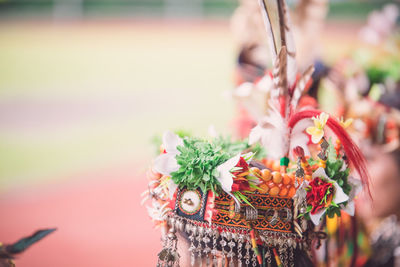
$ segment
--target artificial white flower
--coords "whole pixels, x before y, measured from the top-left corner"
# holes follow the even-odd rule
[[[173,133],[169,131],[164,133],[162,140],[163,140],[163,145],[165,152],[157,157],[154,161],[153,169],[157,172],[169,176],[173,172],[178,171],[180,167],[175,157],[181,153],[176,148],[183,145],[183,141],[180,137]],[[172,179],[169,179],[166,185],[168,189],[169,197],[171,200],[175,192],[178,187]]]
[[[241,155],[239,154],[238,154],[220,165],[216,168],[219,174],[216,178],[219,182],[220,183],[222,188],[225,192],[230,193],[232,189],[233,180],[233,176],[231,172],[232,169],[236,166],[239,161]]]
[[[324,168],[320,167],[313,173],[312,177],[313,179],[317,177],[321,178],[333,184],[334,188],[335,188],[334,193],[334,195],[332,201],[337,204],[343,203],[349,199],[349,196],[344,193],[342,189],[337,183],[337,182],[329,178],[325,172]],[[310,213],[310,217],[314,225],[318,225],[322,216],[326,211],[327,208],[322,208],[318,213],[314,214]]]
[[[345,212],[352,216],[354,216],[355,211],[355,207],[354,200],[357,195],[362,192],[362,184],[360,180],[352,177],[349,177],[348,180],[349,185],[350,183],[351,189],[351,190],[349,194],[349,199],[347,204],[344,208],[343,206],[345,205],[341,205],[341,206]]]
[[[173,172],[177,171],[180,168],[175,157],[181,153],[176,148],[183,145],[183,141],[180,137],[170,131],[166,131],[163,136],[163,146],[166,152],[162,154],[155,159],[153,169],[157,172],[169,176]]]
[[[169,195],[169,199],[173,199],[174,194],[178,187],[178,185],[170,178],[167,183],[168,191]]]

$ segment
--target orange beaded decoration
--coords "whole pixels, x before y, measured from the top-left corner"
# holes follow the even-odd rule
[[[270,171],[269,169],[265,169],[261,170],[256,167],[250,168],[250,173],[259,178],[261,183],[258,186],[257,191],[262,194],[268,194],[272,196],[288,197],[290,198],[294,196],[296,192],[296,189],[294,185],[295,179],[293,172],[289,174],[287,173],[282,173],[278,171]]]

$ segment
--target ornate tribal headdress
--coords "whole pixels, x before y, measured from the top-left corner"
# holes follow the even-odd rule
[[[260,2],[270,38],[271,55],[275,63],[272,75],[273,87],[268,100],[269,110],[250,134],[248,143],[233,143],[223,139],[205,140],[189,137],[180,137],[170,132],[164,133],[162,152],[155,160],[151,170],[149,187],[145,194],[153,200],[153,206],[148,208],[152,218],[165,231],[164,248],[159,254],[158,266],[179,266],[179,256],[177,249],[177,231],[188,238],[192,266],[199,266],[203,260],[215,262],[219,253],[224,261],[231,266],[243,264],[257,266],[268,263],[272,266],[295,266],[299,259],[296,255],[310,251],[312,241],[320,239],[324,234],[315,230],[315,225],[319,225],[324,216],[340,215],[341,210],[354,214],[353,198],[360,191],[362,183],[367,184],[368,176],[363,157],[339,122],[325,113],[315,110],[297,110],[297,103],[312,72],[312,66],[301,76],[297,78],[294,43],[289,29],[287,7],[283,0],[264,0]],[[259,140],[268,156],[258,160],[257,145]],[[358,172],[361,181],[350,176],[350,165]]]

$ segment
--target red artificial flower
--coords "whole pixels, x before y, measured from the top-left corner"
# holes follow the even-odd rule
[[[231,189],[232,192],[241,191],[243,191],[250,190],[250,186],[248,181],[245,179],[235,179],[234,177],[233,182]]]
[[[235,167],[235,168],[239,168],[241,169],[237,171],[232,173],[233,175],[233,183],[231,189],[232,192],[250,190],[250,186],[248,180],[243,176],[239,176],[242,174],[249,171],[249,166],[245,159],[242,157],[240,157],[238,162]]]
[[[241,156],[236,166],[234,167],[240,167],[241,169],[237,171],[232,173],[235,177],[236,176],[240,174],[248,171],[249,170],[249,166],[245,159],[242,157]]]
[[[307,201],[307,205],[308,204],[312,206],[311,214],[315,214],[316,213],[325,207],[329,204],[333,197],[334,192],[334,188],[333,184],[325,181],[318,177],[316,177],[310,182],[308,191],[306,197]]]

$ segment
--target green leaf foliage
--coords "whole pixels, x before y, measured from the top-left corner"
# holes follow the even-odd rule
[[[219,137],[211,142],[196,138],[188,138],[183,139],[184,145],[177,148],[181,153],[175,157],[180,167],[178,171],[171,173],[171,179],[181,187],[186,187],[189,189],[194,189],[199,188],[204,192],[211,190],[215,192],[220,184],[216,178],[218,175],[217,167],[235,155],[250,147],[244,142],[230,142],[228,138]]]
[[[251,148],[249,147],[248,142],[240,141],[236,141],[232,142],[229,137],[224,138],[226,137],[219,136],[212,142],[215,146],[220,148],[220,149],[233,156],[245,150]]]
[[[348,195],[351,191],[351,187],[348,183],[348,178],[350,171],[348,167],[343,170],[342,169],[344,162],[344,161],[341,157],[336,154],[336,151],[334,146],[332,140],[329,140],[328,157],[325,170],[327,174],[331,179],[335,180],[338,184],[343,189],[344,193]]]
[[[308,163],[311,167],[312,166],[318,163],[318,160],[314,159],[311,157],[308,159]]]
[[[333,206],[333,205],[328,208],[327,207],[326,214],[329,218],[333,218],[335,215],[335,214],[339,217],[341,216],[340,207],[336,205],[337,206]]]

